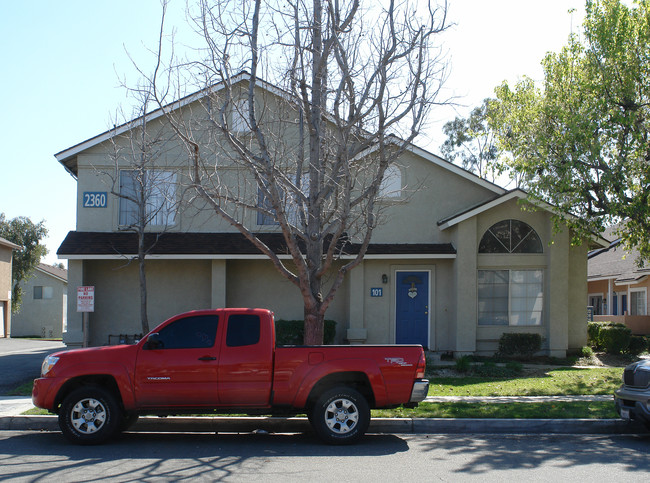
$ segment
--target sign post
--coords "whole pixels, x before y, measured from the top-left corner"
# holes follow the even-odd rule
[[[83,332],[83,347],[88,347],[89,341],[89,313],[94,311],[94,286],[81,286],[77,288],[77,312],[82,312],[83,320],[83,324],[82,328]]]

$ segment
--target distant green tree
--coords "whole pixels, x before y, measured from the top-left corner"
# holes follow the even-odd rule
[[[650,124],[650,2],[646,0],[627,2],[619,0],[587,0],[583,35],[570,37],[567,45],[558,53],[549,53],[543,61],[544,83],[538,87],[530,78],[523,78],[512,87],[505,82],[496,90],[497,100],[490,107],[490,125],[497,133],[500,149],[509,152],[508,165],[523,177],[523,186],[532,196],[557,206],[560,216],[555,220],[567,222],[577,236],[600,230],[613,222],[627,220],[619,233],[628,246],[638,248],[642,259],[650,258]]]
[[[12,313],[18,313],[22,300],[23,291],[20,284],[30,278],[35,268],[40,262],[41,258],[47,254],[47,248],[40,243],[48,233],[44,225],[44,220],[35,225],[28,217],[17,217],[11,220],[6,220],[4,213],[0,213],[0,236],[22,247],[14,252],[12,266]]]
[[[489,128],[487,115],[490,99],[484,99],[481,105],[473,109],[468,118],[457,117],[452,121],[447,122],[443,127],[443,131],[447,138],[441,147],[441,152],[446,159],[452,162],[460,163],[462,167],[476,174],[480,177],[494,181],[502,172],[502,166],[498,162],[498,150],[495,136],[493,130]]]

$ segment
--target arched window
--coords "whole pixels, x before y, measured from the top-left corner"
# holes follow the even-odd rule
[[[486,231],[481,240],[479,246],[479,253],[493,254],[497,253],[516,254],[522,254],[526,253],[530,254],[543,253],[542,243],[540,238],[533,228],[527,224],[519,220],[509,219],[496,223]]]

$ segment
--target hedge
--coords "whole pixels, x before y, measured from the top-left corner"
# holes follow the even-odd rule
[[[499,345],[498,354],[502,356],[511,357],[531,358],[535,353],[541,350],[542,339],[540,334],[532,333],[503,333],[499,341]]]
[[[609,354],[619,354],[628,350],[632,337],[631,330],[621,323],[607,322],[588,322],[588,341],[594,348],[602,350]],[[633,350],[635,350],[639,343],[636,341]]]
[[[276,336],[276,345],[303,345],[304,337],[304,320],[275,320]],[[324,344],[329,345],[333,344],[336,333],[336,322],[332,320],[325,320],[324,329]]]

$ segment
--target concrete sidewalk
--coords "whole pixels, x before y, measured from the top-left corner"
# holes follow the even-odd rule
[[[462,419],[440,418],[372,418],[369,433],[418,433],[422,434],[455,433],[483,433],[506,434],[510,433],[559,434],[649,434],[643,426],[619,419],[596,420],[586,419]],[[307,418],[291,417],[154,417],[147,416],[140,419],[133,429],[137,431],[157,432],[250,432],[261,430],[271,433],[303,432],[310,430]],[[42,431],[59,431],[57,417],[53,415],[39,416],[25,416],[20,413],[32,408],[31,399],[26,397],[0,397],[0,430],[17,431],[33,430]],[[531,397],[452,397],[428,397],[424,402],[482,402],[487,403],[577,401],[609,401],[613,396],[553,396]]]

